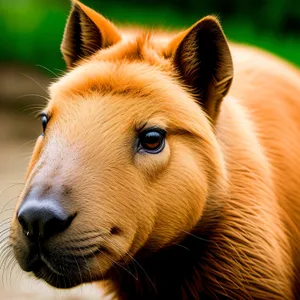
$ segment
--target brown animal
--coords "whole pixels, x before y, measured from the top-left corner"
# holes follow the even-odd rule
[[[300,74],[298,70],[274,57],[258,50],[237,45],[228,45],[217,18],[206,17],[184,32],[174,34],[128,29],[120,31],[105,18],[76,0],[67,24],[61,49],[70,71],[50,87],[51,100],[41,115],[44,132],[38,139],[26,177],[26,184],[16,208],[11,227],[11,243],[18,262],[25,271],[31,271],[39,278],[58,288],[68,288],[87,282],[104,280],[109,292],[122,299],[300,299],[300,102]]]

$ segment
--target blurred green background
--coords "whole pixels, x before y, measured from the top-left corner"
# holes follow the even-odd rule
[[[163,0],[136,0],[132,1],[110,0],[84,0],[83,2],[97,10],[114,21],[151,26],[163,26],[167,28],[180,28],[188,26],[205,15],[213,13],[219,16],[229,39],[236,41],[254,44],[278,54],[300,66],[300,0]],[[69,10],[70,4],[68,0],[0,0],[0,27],[1,61],[19,61],[34,65],[40,64],[52,69],[63,69],[64,65],[59,51],[59,47],[65,23]]]
[[[33,117],[27,120],[28,126],[24,126],[23,119],[28,116],[30,112],[39,110],[33,104],[44,105],[47,94],[46,89],[50,81],[64,71],[65,67],[60,50],[60,45],[66,20],[70,10],[70,0],[0,0],[0,146],[3,141],[18,138],[28,139],[33,137],[40,132],[34,125]],[[186,28],[207,14],[214,14],[219,16],[226,34],[230,40],[249,44],[253,44],[277,54],[294,64],[300,67],[300,0],[154,0],[82,0],[86,4],[97,10],[118,24],[138,24],[151,27],[163,27],[167,29],[181,29]],[[17,126],[19,121],[23,126]]]
[[[45,103],[47,93],[46,89],[50,81],[64,72],[65,66],[60,50],[60,45],[67,17],[70,11],[71,0],[0,0],[0,146],[11,140],[21,139],[25,141],[33,138],[40,133],[40,126],[34,119],[32,115],[38,111]],[[152,0],[81,0],[87,5],[95,9],[118,24],[134,25],[138,24],[151,27],[163,27],[167,29],[183,29],[188,27],[205,15],[212,14],[219,16],[226,34],[230,40],[259,46],[279,55],[294,64],[300,67],[300,0]]]

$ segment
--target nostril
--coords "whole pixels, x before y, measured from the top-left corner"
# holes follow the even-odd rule
[[[121,233],[121,229],[119,227],[115,226],[111,228],[110,233],[113,235],[117,235]]]
[[[36,238],[36,236],[35,236],[37,232],[36,224],[28,222],[25,217],[22,216],[24,215],[18,215],[18,220],[20,225],[21,225],[23,233],[31,240]]]
[[[51,218],[44,226],[44,233],[47,235],[53,235],[53,234],[61,232],[67,229],[71,224],[75,217],[76,217],[77,213],[74,214],[74,215],[64,218]]]
[[[27,223],[23,217],[22,216],[18,216],[18,220],[21,226],[24,231],[24,232],[28,232],[28,227]]]
[[[32,241],[34,242],[38,240],[46,240],[55,235],[66,230],[69,227],[76,216],[77,213],[70,215],[63,209],[63,207],[54,201],[26,201],[19,209],[17,217],[25,235]]]

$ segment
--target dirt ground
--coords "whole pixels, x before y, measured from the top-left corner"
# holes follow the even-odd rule
[[[92,285],[85,285],[81,287],[66,291],[62,291],[52,288],[23,272],[9,254],[7,247],[7,238],[9,233],[8,229],[14,206],[20,191],[23,185],[23,180],[26,168],[34,143],[35,138],[40,134],[40,124],[34,118],[32,111],[34,106],[44,104],[45,88],[49,82],[48,78],[32,70],[11,66],[1,66],[0,71],[0,300],[13,299],[19,300],[28,299],[36,300],[41,299],[104,299],[99,289]],[[25,96],[29,94],[38,94],[42,96]],[[31,76],[34,80],[28,78],[24,73]],[[33,81],[36,80],[38,84]]]

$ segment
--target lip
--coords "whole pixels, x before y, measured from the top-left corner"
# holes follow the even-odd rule
[[[73,287],[83,283],[83,280],[81,272],[80,263],[76,263],[75,259],[73,263],[63,263],[59,264],[59,262],[55,263],[42,254],[39,254],[39,257],[35,261],[31,263],[31,268],[27,271],[33,273],[37,278],[45,281],[52,286],[62,289],[72,288]]]
[[[46,269],[50,272],[59,276],[66,276],[61,272],[59,271],[55,264],[51,263],[51,261],[47,259],[45,255],[43,253],[39,253],[34,256],[34,259],[31,260],[29,264],[29,266],[26,271],[29,272],[33,272],[36,276],[36,274],[40,274],[40,272],[42,269]],[[38,276],[39,278],[41,277],[39,276]]]
[[[25,271],[33,273],[38,279],[42,279],[52,286],[62,289],[66,289],[74,287],[87,281],[91,281],[91,273],[86,274],[86,270],[88,261],[97,255],[106,250],[101,247],[96,251],[88,255],[83,256],[63,255],[58,255],[48,254],[45,252],[40,250],[32,256]]]
[[[46,263],[45,263],[41,260],[39,260],[39,262],[35,264],[35,266],[33,270],[32,271],[35,276],[39,279],[43,280],[50,285],[54,287],[62,289],[66,289],[74,287],[82,283],[83,283],[81,278],[72,272],[71,274],[67,275],[63,275],[59,274],[55,271],[56,272],[53,272],[53,268],[50,269]]]
[[[44,265],[50,270],[54,273],[59,276],[66,276],[63,273],[58,270],[57,269],[54,264],[51,264],[43,254],[42,252],[40,255],[40,263],[42,263]]]
[[[41,279],[53,287],[64,289],[71,288],[81,284],[87,282],[103,277],[102,272],[100,277],[98,273],[91,272],[91,268],[95,265],[95,258],[102,253],[107,253],[104,255],[111,255],[110,251],[103,245],[96,246],[95,244],[87,246],[79,246],[75,248],[65,247],[56,247],[52,245],[42,243],[40,241],[37,243],[27,243],[26,247],[21,247],[15,242],[12,244],[15,256],[20,266],[24,271],[32,273],[36,278]]]
[[[27,253],[26,258],[24,262],[21,267],[24,271],[31,272],[36,269],[39,264],[43,263],[51,270],[59,275],[64,275],[59,270],[63,265],[67,267],[71,266],[76,264],[77,269],[79,265],[86,264],[88,260],[89,260],[101,253],[104,252],[109,254],[109,251],[104,247],[100,246],[96,249],[87,254],[80,253],[80,255],[73,253],[65,253],[63,252],[59,253],[55,253],[49,252],[43,248],[39,245],[38,247],[31,247]]]

